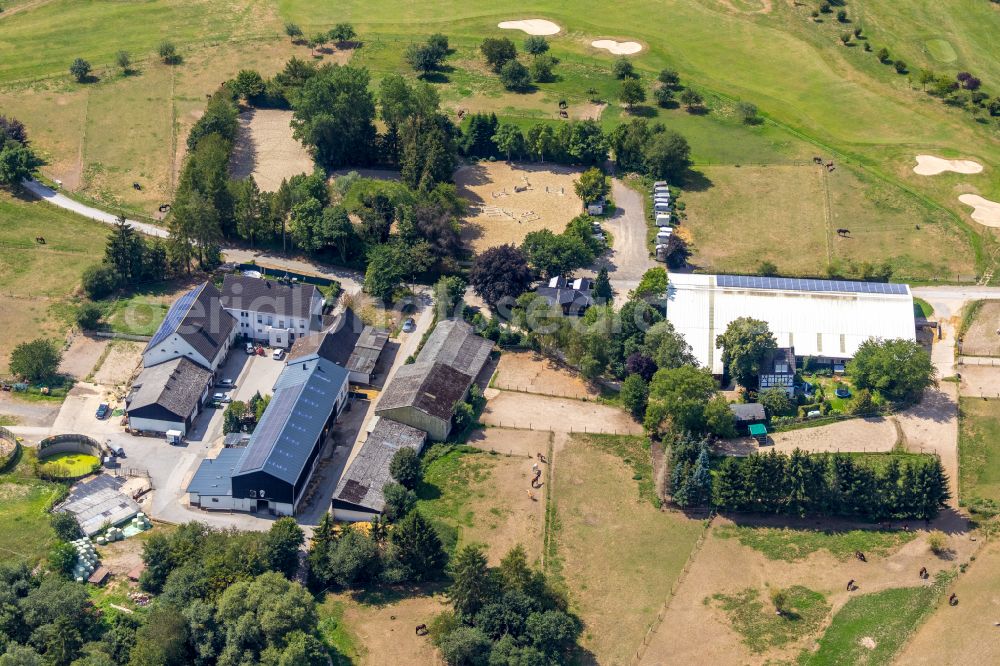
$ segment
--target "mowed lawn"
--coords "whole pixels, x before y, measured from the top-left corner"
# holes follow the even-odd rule
[[[581,645],[592,654],[598,664],[626,664],[635,652],[680,573],[704,527],[704,523],[673,512],[661,513],[640,489],[642,466],[648,467],[648,454],[639,438],[600,438],[619,440],[595,445],[588,436],[576,436],[560,451],[555,453],[551,525],[555,557],[549,566],[563,579],[570,594],[570,606],[585,623]],[[608,451],[622,450],[630,462]]]
[[[0,375],[6,372],[9,350],[16,344],[40,336],[61,337],[68,325],[65,314],[72,293],[77,290],[83,270],[103,257],[107,227],[41,202],[20,199],[0,192],[0,313],[0,336],[4,341],[5,351],[0,352]],[[36,243],[36,237],[45,238],[45,244]]]
[[[708,272],[755,272],[764,260],[773,263],[781,274],[823,276],[829,265],[851,277],[853,265],[890,261],[898,278],[928,278],[975,272],[971,251],[955,252],[955,248],[969,246],[940,211],[930,209],[890,187],[842,166],[831,173],[818,166],[772,166],[699,166],[707,185],[684,193],[687,217],[681,224],[689,228],[694,244],[693,264]],[[841,237],[836,230],[848,228],[851,237]]]
[[[1000,400],[986,400],[978,398],[960,398],[960,426],[959,437],[960,489],[962,501],[967,505],[978,499],[990,500],[1000,503]]]

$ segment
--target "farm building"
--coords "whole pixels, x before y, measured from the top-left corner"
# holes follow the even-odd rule
[[[730,403],[730,409],[733,414],[735,426],[739,434],[747,434],[751,425],[766,423],[767,419],[766,413],[764,407],[758,403]]]
[[[288,348],[298,338],[321,329],[325,300],[321,293],[314,285],[288,281],[280,281],[230,274],[224,277],[221,295],[222,306],[238,321],[238,333],[242,338],[270,346]]]
[[[148,343],[143,353],[143,365],[148,368],[181,357],[189,359],[214,373],[226,359],[237,331],[236,321],[220,304],[221,293],[209,282],[205,282],[180,297],[169,309],[163,322]]]
[[[388,331],[364,325],[351,309],[347,309],[342,313],[336,316],[331,325],[320,332],[301,337],[295,341],[289,353],[289,359],[293,360],[305,355],[315,354],[348,369],[351,383],[370,384],[373,377],[376,364],[388,340]]]
[[[574,280],[568,280],[564,277],[559,276],[550,279],[546,286],[537,288],[536,293],[545,298],[549,306],[558,306],[562,308],[564,314],[581,316],[593,303],[591,294],[594,283],[588,278],[578,278]]]
[[[437,325],[419,353],[415,363],[400,367],[380,398],[374,413],[426,431],[433,440],[446,440],[451,429],[451,420],[455,405],[464,399],[473,382],[488,359],[494,343],[474,334],[471,326],[462,321],[446,320]]]
[[[381,513],[384,507],[383,487],[392,480],[389,467],[396,452],[407,446],[419,453],[423,447],[427,434],[420,430],[387,418],[378,418],[377,422],[354,459],[340,478],[332,499],[332,508],[335,519],[349,522],[368,521]]]
[[[793,348],[796,361],[812,356],[818,363],[837,364],[852,358],[861,344],[871,338],[915,340],[915,326],[912,297],[908,285],[871,282],[670,273],[667,297],[667,318],[689,343],[698,362],[716,375],[723,375],[722,350],[715,345],[716,337],[735,319],[746,316],[766,321],[780,347]]]
[[[212,386],[213,373],[182,356],[142,370],[132,385],[132,389],[126,400],[126,411],[130,430],[153,433],[164,433],[169,430],[177,430],[186,435],[207,397]]]
[[[347,402],[349,373],[343,368],[314,354],[289,362],[278,377],[271,400],[245,448],[224,449],[214,461],[204,460],[187,488],[191,504],[204,508],[264,512],[274,515],[294,515],[300,506],[317,461],[332,427]]]
[[[793,397],[795,391],[794,384],[796,369],[795,352],[793,347],[779,347],[768,356],[761,365],[759,377],[759,389],[763,391],[770,388],[781,388],[789,397]]]

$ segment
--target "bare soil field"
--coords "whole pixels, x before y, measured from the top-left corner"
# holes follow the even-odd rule
[[[570,592],[570,605],[585,623],[581,644],[590,653],[583,663],[624,665],[629,663],[684,565],[695,543],[704,530],[702,521],[688,518],[679,513],[662,513],[647,500],[640,497],[632,470],[621,458],[596,448],[582,438],[573,438],[554,459],[553,504],[557,519],[557,560],[553,564],[560,572]],[[687,634],[693,638],[700,634],[701,628],[695,628]],[[686,663],[707,663],[695,660]]]
[[[783,453],[790,453],[797,448],[810,453],[845,452],[890,452],[898,439],[895,427],[890,419],[880,418],[851,419],[827,425],[771,434],[767,446],[761,447],[750,437],[722,441],[718,447],[730,455],[748,455],[761,450],[765,452],[773,449]]]
[[[358,644],[364,647],[365,653],[360,663],[381,666],[393,664],[431,664],[438,663],[435,657],[435,650],[427,636],[416,636],[414,630],[415,626],[429,623],[433,617],[448,608],[447,601],[443,594],[407,598],[399,601],[382,604],[361,604],[348,594],[330,595],[344,604],[343,622],[356,637]]]
[[[108,354],[99,368],[95,371],[94,382],[106,386],[116,386],[123,384],[129,380],[141,361],[142,351],[144,347],[142,343],[123,341],[114,341]]]
[[[640,662],[655,666],[677,663],[725,663],[758,664],[793,661],[802,649],[810,648],[822,633],[822,629],[779,648],[772,648],[763,653],[753,653],[743,642],[743,637],[734,630],[726,613],[715,604],[705,601],[716,593],[732,594],[748,588],[758,589],[766,605],[768,588],[785,588],[798,584],[822,594],[832,607],[831,616],[853,595],[870,593],[892,588],[931,584],[936,573],[966,560],[976,545],[963,534],[951,536],[948,545],[955,550],[951,559],[941,559],[931,553],[926,541],[926,533],[921,532],[919,536],[885,557],[869,553],[867,564],[852,558],[840,560],[825,550],[819,550],[798,561],[771,560],[755,549],[742,545],[738,539],[724,539],[711,534],[697,554]],[[859,589],[853,593],[846,592],[846,581],[855,579]],[[924,565],[932,576],[926,581],[921,581],[917,574]],[[712,529],[732,523],[724,518],[717,518]]]
[[[1000,397],[1000,362],[997,366],[963,365],[957,367],[961,375],[960,395],[964,397],[983,397],[996,398]]]
[[[312,157],[303,145],[293,137],[290,123],[293,112],[273,109],[251,109],[240,114],[237,138],[230,164],[230,171],[233,178],[252,176],[262,191],[276,191],[283,180],[302,173],[310,173],[314,167]]]
[[[536,459],[536,454],[540,452],[545,456],[553,437],[553,433],[542,431],[517,430],[504,428],[486,428],[488,429],[474,431],[467,444],[476,448],[512,456],[523,456],[527,458]]]
[[[896,420],[902,432],[904,446],[908,451],[922,453],[935,453],[939,455],[950,481],[951,505],[956,507],[958,499],[958,420],[957,387],[951,382],[941,382],[940,387],[927,389],[921,402],[896,416]]]
[[[642,434],[642,427],[621,410],[605,405],[573,399],[558,398],[508,391],[489,389],[487,395],[488,401],[481,417],[482,422],[492,426],[533,430],[549,430],[555,432],[622,434]]]
[[[93,371],[96,364],[109,344],[111,340],[91,337],[86,335],[79,334],[74,336],[69,348],[63,352],[63,357],[59,367],[59,372],[66,374],[78,380],[84,379]]]
[[[582,399],[594,398],[599,394],[597,390],[587,384],[581,377],[553,361],[533,352],[515,352],[502,354],[492,385],[496,388],[551,396]]]
[[[519,245],[527,233],[548,228],[556,233],[562,232],[570,220],[582,213],[582,202],[575,193],[573,183],[579,174],[579,170],[556,165],[510,164],[502,162],[482,162],[461,168],[454,174],[459,193],[470,202],[470,210],[462,225],[462,238],[478,253],[495,246],[507,243]],[[527,187],[522,191],[515,190]]]
[[[902,651],[897,663],[934,665],[945,664],[1000,664],[1000,642],[996,638],[997,629],[994,625],[1000,617],[1000,547],[996,542],[983,546],[965,574],[959,578],[953,589],[959,599],[959,604],[953,608],[943,602],[925,624],[921,626]]]
[[[965,333],[962,339],[961,354],[971,356],[1000,356],[1000,305],[1000,300],[984,301],[978,310],[972,323]]]

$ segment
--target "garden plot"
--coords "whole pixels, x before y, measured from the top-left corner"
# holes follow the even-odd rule
[[[508,243],[519,245],[528,233],[545,229],[558,233],[564,231],[568,222],[583,212],[582,201],[575,193],[573,184],[579,174],[579,170],[553,165],[539,166],[535,165],[482,162],[459,169],[454,178],[460,194],[470,202],[470,210],[462,225],[462,237],[477,254],[491,247]]]

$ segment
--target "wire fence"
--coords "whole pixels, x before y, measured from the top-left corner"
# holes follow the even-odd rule
[[[529,386],[522,386],[514,384],[501,383],[494,381],[490,387],[501,390],[535,395],[539,395],[545,397],[554,397],[584,401],[592,401],[596,399],[597,395],[592,393],[577,393],[553,391],[548,389],[542,392]]]
[[[706,528],[699,537],[688,556],[678,576],[672,584],[667,596],[647,630],[640,645],[631,659],[633,665],[639,664],[646,649],[651,642],[653,637],[659,628],[679,588],[685,580],[694,562],[696,556],[701,549],[711,531],[716,514],[712,511],[708,517]]]

